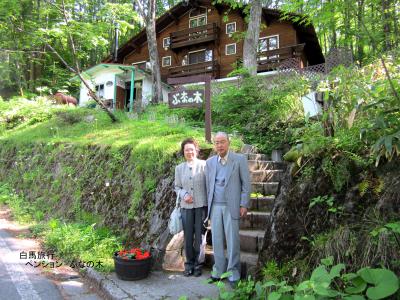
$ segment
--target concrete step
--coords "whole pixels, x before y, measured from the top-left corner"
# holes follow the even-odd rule
[[[241,268],[241,278],[246,280],[248,275],[252,275],[254,277],[256,270],[257,263],[258,259],[258,254],[256,253],[251,253],[243,251],[242,250],[240,254]],[[206,248],[205,255],[205,264],[204,262],[205,267],[207,267],[212,269],[212,267],[214,263],[214,258],[213,251],[211,246],[207,246]]]
[[[263,211],[268,212],[272,211],[273,205],[274,205],[275,197],[273,196],[269,196],[271,197],[252,197],[250,200],[250,205],[249,210],[254,211]]]
[[[244,154],[247,158],[249,160],[270,160],[270,156],[269,156],[265,154],[261,154],[255,153],[257,154],[251,153],[246,153],[248,154]]]
[[[286,168],[286,163],[282,162],[278,162],[265,160],[248,160],[248,164],[249,168],[250,171],[263,170],[285,170]]]
[[[263,195],[264,196],[276,195],[278,191],[279,186],[279,182],[252,182],[251,185],[251,192],[254,193],[258,193]]]
[[[255,171],[250,171],[251,181],[254,182],[276,182],[280,181],[283,176],[284,172],[283,170],[253,170]]]
[[[251,211],[247,214],[246,218],[241,218],[240,221],[240,229],[256,229],[265,230],[267,222],[268,221],[270,217],[270,213],[268,212],[261,212]]]
[[[240,249],[243,251],[253,253],[258,253],[259,250],[261,250],[263,241],[264,239],[265,231],[263,230],[250,230],[246,229],[248,230],[241,230],[239,231],[240,239]]]

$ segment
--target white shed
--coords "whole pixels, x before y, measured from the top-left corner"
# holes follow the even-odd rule
[[[129,111],[133,111],[133,108],[138,105],[143,106],[147,105],[150,101],[152,97],[152,87],[151,74],[148,72],[133,66],[117,64],[98,64],[84,71],[82,74],[98,97],[100,97],[107,105],[113,109],[117,109]],[[79,105],[84,107],[91,98],[85,85],[81,83],[79,99]],[[168,93],[171,88],[166,84],[162,83],[163,101],[168,103]],[[72,80],[78,80],[77,75]]]

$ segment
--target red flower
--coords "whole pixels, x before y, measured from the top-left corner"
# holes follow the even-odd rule
[[[132,259],[141,260],[146,259],[150,257],[150,252],[143,249],[137,248],[131,248],[133,249],[125,250],[125,249],[118,251],[118,256],[122,258],[123,259]]]

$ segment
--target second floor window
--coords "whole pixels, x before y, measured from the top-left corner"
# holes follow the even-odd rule
[[[189,19],[189,28],[193,28],[205,25],[207,24],[207,9],[204,7],[201,7],[194,9],[190,12]]]
[[[165,56],[167,57],[162,57],[162,67],[172,66],[171,65],[171,56]]]
[[[170,37],[165,37],[167,38],[163,38],[163,48],[168,49],[170,46]]]
[[[234,44],[230,44],[226,45],[225,50],[225,54],[227,55],[231,55],[236,54],[236,43],[232,43]]]
[[[195,64],[200,63],[209,62],[213,60],[213,55],[212,50],[200,50],[202,51],[190,52],[188,55],[188,64]],[[186,65],[186,61],[183,61],[182,65]]]
[[[234,22],[226,24],[226,34],[230,35],[235,32],[236,32],[236,22]]]
[[[259,39],[259,47],[258,51],[261,52],[277,49],[279,48],[279,37],[278,35],[274,35],[276,36],[264,37]]]
[[[191,18],[190,20],[189,27],[192,28],[198,27],[201,26],[206,25],[207,22],[206,17],[207,16],[201,16],[199,17]]]

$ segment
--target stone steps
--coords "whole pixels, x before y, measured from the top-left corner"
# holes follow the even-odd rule
[[[279,186],[279,182],[252,182],[251,185],[251,192],[253,193],[257,193],[261,194],[265,196],[276,195],[278,191]]]
[[[271,159],[270,156],[266,155],[267,154],[251,153],[245,153],[247,154],[242,154],[246,156],[247,160],[249,160],[266,161]]]
[[[263,170],[285,170],[286,166],[286,164],[282,162],[278,162],[265,160],[248,160],[248,164],[249,168],[250,171]]]
[[[250,175],[252,183],[253,182],[267,182],[265,181],[272,182],[279,182],[283,176],[284,172],[283,170],[253,170],[255,171],[250,171]]]
[[[240,239],[241,251],[253,253],[257,253],[260,249],[261,250],[264,237],[265,233],[265,230],[240,230],[239,233]]]
[[[249,211],[246,218],[241,218],[240,221],[239,226],[240,224],[240,229],[252,229],[254,230],[263,229],[265,230],[266,225],[270,217],[270,212]]]
[[[252,197],[250,200],[249,212],[250,211],[270,211],[272,210],[275,199],[275,196],[270,196],[268,197]]]

